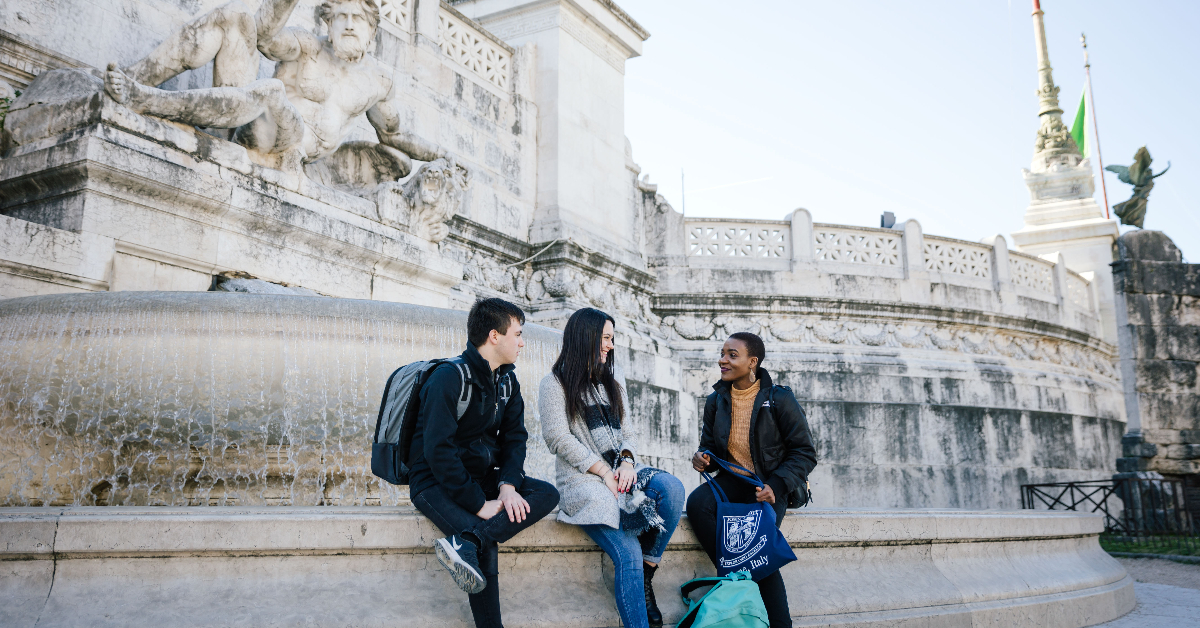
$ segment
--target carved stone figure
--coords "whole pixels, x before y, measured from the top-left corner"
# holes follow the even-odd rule
[[[1131,166],[1109,165],[1105,169],[1117,173],[1121,181],[1134,186],[1133,195],[1129,200],[1113,206],[1114,213],[1120,218],[1122,224],[1131,225],[1142,228],[1147,207],[1149,194],[1154,185],[1154,179],[1166,173],[1171,166],[1168,161],[1168,169],[1155,176],[1150,166],[1152,159],[1147,149],[1143,147],[1139,148],[1134,157],[1134,162]]]
[[[456,214],[461,206],[464,194],[469,182],[469,171],[458,165],[451,158],[434,160],[421,166],[413,177],[402,185],[393,181],[378,186],[375,196],[381,222],[400,228],[406,228],[413,234],[436,243],[441,242],[449,235],[449,227],[446,223]]]
[[[421,166],[414,177],[403,186],[403,197],[409,206],[410,216],[409,224],[414,234],[436,242],[443,240],[449,233],[449,227],[446,223],[457,213],[469,181],[469,172],[451,158],[432,161]]]
[[[105,90],[112,98],[135,111],[201,127],[235,130],[232,139],[249,148],[276,154],[298,148],[305,164],[333,154],[340,146],[356,116],[366,113],[381,142],[415,159],[430,161],[446,156],[446,150],[401,128],[399,114],[393,102],[395,86],[391,71],[368,54],[379,20],[379,6],[372,0],[324,0],[316,12],[328,27],[328,38],[320,38],[301,28],[283,28],[299,0],[264,0],[256,13],[237,0],[192,20],[162,43],[149,56],[122,70],[110,63],[105,76]],[[189,69],[200,68],[212,60],[214,87],[170,92],[153,87]],[[256,80],[259,61],[256,50],[277,63],[275,78]],[[401,162],[395,168],[405,175],[408,171]]]

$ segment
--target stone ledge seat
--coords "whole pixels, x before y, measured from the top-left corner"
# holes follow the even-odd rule
[[[69,507],[0,509],[0,595],[5,607],[0,626],[473,626],[467,600],[436,561],[431,544],[442,534],[412,507]],[[1110,620],[1134,609],[1133,580],[1098,546],[1102,517],[1073,512],[831,509],[810,508],[789,512],[783,528],[799,559],[784,568],[791,609],[797,626],[1086,626]],[[556,522],[552,515],[501,547],[501,594],[506,626],[604,628],[620,625],[613,601],[611,562],[578,528]],[[697,544],[685,517],[671,542],[655,584],[667,622],[676,623],[685,611],[676,589],[686,579],[715,573]]]

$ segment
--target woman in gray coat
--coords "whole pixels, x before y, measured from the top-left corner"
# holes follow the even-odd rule
[[[627,628],[661,628],[663,618],[655,602],[652,580],[668,542],[680,519],[685,494],[681,482],[669,473],[637,463],[636,435],[632,421],[627,420],[628,401],[622,379],[614,373],[614,319],[600,310],[585,308],[574,313],[565,326],[562,350],[551,371],[540,383],[539,406],[542,432],[550,451],[556,455],[556,486],[561,494],[559,521],[579,525],[612,559],[615,567],[615,595],[622,622]]]

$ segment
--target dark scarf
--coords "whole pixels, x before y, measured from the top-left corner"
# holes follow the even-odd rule
[[[662,470],[644,465],[637,470],[637,478],[629,492],[618,496],[618,503],[620,511],[620,529],[633,536],[638,536],[652,529],[664,531],[664,521],[657,512],[657,501],[648,497],[645,492],[645,488],[653,477]],[[585,409],[585,418],[589,433],[603,460],[615,471],[621,451],[621,426],[614,417],[609,404],[601,400],[594,390]]]

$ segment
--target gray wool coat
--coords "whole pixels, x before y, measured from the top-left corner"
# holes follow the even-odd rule
[[[620,512],[617,499],[605,485],[601,477],[587,472],[590,467],[602,459],[600,450],[593,440],[583,418],[578,416],[569,419],[566,412],[565,393],[557,378],[551,372],[541,380],[539,395],[539,411],[542,433],[549,450],[556,455],[556,486],[560,494],[558,520],[575,525],[601,524],[618,530],[620,526]],[[616,440],[621,443],[620,449],[628,450],[637,457],[636,434],[628,414],[629,407],[624,378],[618,375],[626,416],[621,429],[615,430]],[[603,388],[597,388],[596,395],[602,401],[607,402],[608,398]]]

